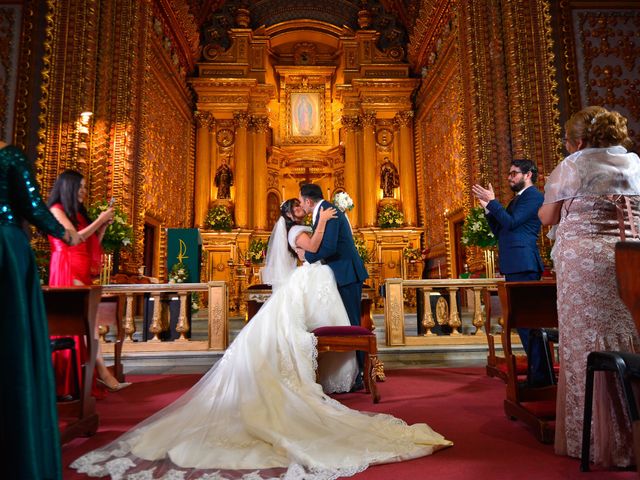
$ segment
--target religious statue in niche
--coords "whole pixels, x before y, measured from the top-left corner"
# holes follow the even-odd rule
[[[215,174],[214,181],[217,188],[217,199],[230,199],[230,187],[233,186],[233,174],[224,156],[221,161],[221,164],[218,168]]]
[[[385,163],[381,166],[380,177],[380,187],[383,191],[383,198],[393,198],[394,194],[393,189],[400,186],[400,181],[398,171],[395,165],[385,156]]]

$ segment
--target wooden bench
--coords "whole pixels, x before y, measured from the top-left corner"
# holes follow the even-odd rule
[[[554,442],[556,395],[556,385],[538,388],[529,387],[526,383],[526,378],[519,374],[517,355],[512,352],[511,332],[517,328],[529,328],[534,329],[557,328],[558,324],[556,296],[556,282],[552,279],[532,282],[502,282],[498,284],[498,291],[501,302],[504,324],[502,339],[507,372],[506,398],[504,402],[504,411],[509,418],[518,419],[534,428],[536,437],[543,443],[550,443]]]
[[[42,287],[50,334],[64,336],[84,336],[86,340],[87,359],[82,369],[81,390],[79,399],[57,403],[61,438],[61,442],[65,443],[78,436],[89,436],[95,434],[98,428],[99,419],[96,410],[95,400],[91,395],[91,389],[98,344],[95,335],[95,319],[101,296],[101,286],[80,286],[76,287]]]

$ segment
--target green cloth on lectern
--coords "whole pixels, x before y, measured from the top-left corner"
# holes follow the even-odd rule
[[[181,261],[187,267],[189,274],[185,283],[200,283],[200,270],[201,248],[202,242],[199,229],[192,228],[190,229],[168,229],[167,240],[167,271],[170,272],[173,265]]]

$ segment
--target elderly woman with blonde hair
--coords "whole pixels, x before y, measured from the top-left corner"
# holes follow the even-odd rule
[[[580,457],[581,453],[587,355],[592,351],[613,351],[640,352],[640,339],[631,316],[616,292],[614,245],[622,238],[637,237],[640,199],[640,158],[634,153],[627,151],[631,143],[627,131],[627,120],[617,112],[593,106],[577,112],[565,123],[565,145],[569,155],[555,168],[546,181],[544,203],[539,212],[540,220],[547,225],[557,225],[552,256],[557,276],[560,368],[557,398],[555,450],[558,454]],[[632,449],[632,429],[620,388],[611,373],[597,372],[595,380],[591,460],[602,467],[625,467],[635,464]]]

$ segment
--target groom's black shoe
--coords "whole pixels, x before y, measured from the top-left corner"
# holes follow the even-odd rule
[[[359,373],[357,377],[351,390],[351,392],[354,392],[362,390],[366,387],[364,385],[362,373]]]

